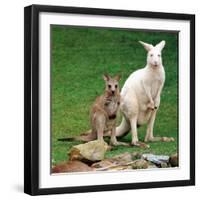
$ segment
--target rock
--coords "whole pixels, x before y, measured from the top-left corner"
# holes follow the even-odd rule
[[[132,169],[131,163],[128,163],[123,165],[112,163],[111,164],[103,167],[98,168],[96,167],[93,168],[95,172],[96,171],[116,171],[123,170]]]
[[[96,162],[90,166],[93,168],[105,168],[110,166],[113,165],[113,161],[112,163],[111,160],[106,159],[104,160],[103,160],[99,162]]]
[[[111,158],[109,159],[111,159],[115,162],[119,164],[127,163],[132,161],[132,154],[128,152],[125,152],[125,153],[117,155]]]
[[[164,162],[163,162],[161,163],[160,163],[159,167],[162,168],[168,168],[168,164]]]
[[[172,167],[177,167],[179,164],[178,154],[176,153],[172,155],[171,155],[169,159],[169,162]]]
[[[128,163],[132,162],[132,157],[131,153],[125,152],[127,153],[120,154],[110,158],[107,158],[99,162],[97,162],[91,165],[91,167],[97,168],[101,168],[118,167],[120,168],[120,166],[127,166]]]
[[[132,160],[139,159],[143,158],[142,157],[142,153],[138,152],[133,152],[132,155]]]
[[[142,158],[153,163],[157,165],[161,165],[163,163],[168,163],[169,161],[169,156],[164,155],[160,155],[148,154],[144,154],[143,153]]]
[[[113,166],[108,169],[112,171],[116,171],[125,170],[132,169],[132,166],[130,165],[115,165],[117,166]]]
[[[108,148],[108,144],[106,142],[97,140],[96,140],[85,143],[77,145],[72,147],[72,148],[69,153],[69,159],[72,160],[90,161],[94,162],[95,161],[99,161],[104,159],[105,152],[106,152]]]
[[[149,166],[148,164],[148,169],[151,169],[158,168],[154,163],[150,162],[148,162]]]
[[[59,173],[74,172],[83,172],[92,171],[93,169],[84,163],[80,161],[66,161],[68,162],[64,162],[57,165],[52,168],[52,173]]]
[[[147,169],[149,165],[148,163],[149,162],[143,159],[137,159],[139,160],[135,160],[132,164],[131,167],[132,165],[132,169]]]

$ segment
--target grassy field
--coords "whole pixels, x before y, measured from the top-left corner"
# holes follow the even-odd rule
[[[155,45],[162,40],[166,40],[166,45],[163,51],[163,63],[165,67],[166,75],[166,80],[163,92],[161,98],[161,105],[158,112],[154,128],[154,136],[166,136],[175,137],[176,141],[167,143],[158,142],[150,143],[150,149],[143,149],[135,147],[116,147],[113,151],[107,152],[106,156],[110,156],[125,152],[149,152],[159,154],[164,154],[168,155],[177,151],[178,126],[177,119],[178,112],[177,103],[178,99],[177,90],[177,72],[178,68],[177,59],[177,34],[173,33],[153,32],[144,32],[125,30],[102,29],[92,28],[76,28],[60,26],[51,26],[51,55],[52,63],[51,67],[52,93],[52,114],[51,118],[52,144],[52,154],[53,164],[66,160],[68,157],[68,152],[71,147],[80,142],[60,142],[56,139],[68,136],[78,135],[86,130],[90,129],[89,118],[89,113],[90,107],[96,96],[102,94],[104,87],[104,82],[102,79],[102,74],[107,73],[111,75],[121,74],[122,78],[120,82],[121,88],[129,75],[134,71],[145,66],[146,62],[146,52],[138,41],[141,40]],[[140,141],[144,139],[145,131],[145,126],[138,129]],[[122,141],[131,142],[131,136],[129,133]]]

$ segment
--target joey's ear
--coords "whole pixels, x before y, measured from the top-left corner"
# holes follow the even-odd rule
[[[161,51],[162,51],[162,50],[165,46],[166,42],[164,40],[162,41],[155,46],[157,48]]]
[[[151,44],[146,43],[141,41],[138,42],[143,45],[144,48],[148,51],[150,51],[153,47],[153,45]]]
[[[113,78],[117,81],[119,81],[121,79],[121,75],[117,75]]]
[[[110,79],[109,75],[105,74],[103,74],[103,77],[104,81],[108,81]]]

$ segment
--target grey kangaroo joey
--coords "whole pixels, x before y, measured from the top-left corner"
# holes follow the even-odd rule
[[[105,87],[104,94],[100,96],[97,97],[91,109],[90,115],[91,125],[92,130],[91,133],[91,137],[96,138],[101,141],[104,141],[103,136],[104,136],[104,132],[110,131],[111,132],[110,139],[110,145],[116,146],[119,145],[125,145],[127,146],[128,144],[122,142],[118,142],[116,136],[116,124],[117,114],[119,109],[120,103],[120,93],[119,84],[120,76],[116,76],[113,78],[108,75],[103,75],[103,78],[105,82]]]

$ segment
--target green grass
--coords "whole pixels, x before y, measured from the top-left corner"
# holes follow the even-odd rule
[[[52,145],[52,158],[55,164],[67,159],[69,149],[74,145],[80,142],[60,142],[56,140],[59,138],[77,135],[86,130],[90,129],[89,118],[89,113],[90,107],[96,96],[102,94],[104,87],[104,82],[102,79],[102,74],[107,73],[111,75],[122,74],[122,79],[120,82],[121,88],[129,75],[134,71],[145,66],[146,62],[146,50],[137,42],[140,40],[150,43],[155,44],[162,40],[166,40],[166,46],[163,51],[163,63],[165,67],[166,75],[166,80],[161,99],[161,105],[158,112],[154,128],[154,136],[168,136],[176,138],[176,142],[171,142],[167,143],[159,142],[150,143],[150,149],[142,149],[135,147],[116,147],[113,151],[107,152],[106,156],[110,156],[129,151],[148,152],[159,154],[164,154],[168,155],[177,151],[178,126],[177,119],[178,115],[177,104],[178,99],[177,90],[177,71],[178,67],[177,60],[177,34],[173,33],[155,32],[142,32],[125,30],[88,28],[76,28],[60,26],[51,26],[51,56],[52,62],[51,71],[52,89],[51,87],[52,97],[52,113],[51,117]],[[145,126],[138,129],[140,141],[144,139],[145,131]],[[121,140],[131,142],[131,135],[129,134]]]

